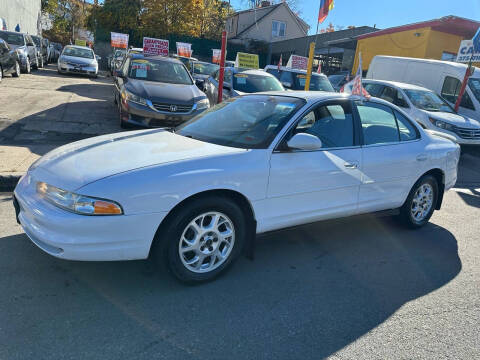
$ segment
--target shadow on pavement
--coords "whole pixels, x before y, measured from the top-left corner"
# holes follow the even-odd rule
[[[462,199],[466,204],[472,207],[476,207],[479,208],[480,206],[480,192],[476,189],[471,188],[469,189],[462,189],[462,191],[457,191],[457,193]]]
[[[381,324],[406,303],[438,289],[453,279],[462,268],[455,237],[444,228],[431,224],[418,231],[404,230],[390,220],[366,217],[318,223],[263,236],[257,240],[256,260],[252,262],[242,258],[227,274],[213,282],[199,286],[189,287],[176,282],[162,270],[157,272],[149,261],[87,263],[62,261],[49,256],[38,249],[22,234],[0,239],[0,251],[2,272],[0,302],[0,322],[9,325],[0,332],[0,342],[7,354],[17,351],[17,356],[28,349],[30,354],[43,353],[62,354],[60,349],[87,357],[150,359],[160,353],[166,358],[221,359],[320,359],[333,354]]]

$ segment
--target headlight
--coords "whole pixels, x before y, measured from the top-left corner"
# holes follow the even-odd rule
[[[123,210],[119,204],[113,201],[95,198],[81,195],[57,188],[44,182],[37,182],[36,188],[37,190],[37,194],[51,203],[63,209],[82,215],[119,215],[123,214]]]
[[[134,103],[135,103],[146,106],[147,104],[147,100],[128,91],[129,90],[124,90],[122,93],[122,98],[123,98]]]
[[[203,98],[196,102],[197,106],[197,110],[199,110],[206,109],[210,107],[210,104],[208,98]]]
[[[449,123],[439,120],[431,118],[429,118],[429,121],[435,126],[439,128],[444,129],[449,131],[453,131],[455,126]]]

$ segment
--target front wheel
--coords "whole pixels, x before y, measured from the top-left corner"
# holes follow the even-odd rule
[[[15,70],[13,74],[11,75],[14,77],[19,77],[21,72],[20,67],[20,65],[18,61],[16,61],[15,66]]]
[[[207,198],[199,199],[186,205],[168,219],[168,223],[156,237],[154,255],[156,259],[165,263],[172,274],[180,281],[193,284],[212,280],[226,270],[240,254],[247,234],[247,222],[244,214],[238,205],[232,200],[218,196],[212,196]]]
[[[405,225],[411,228],[419,228],[423,226],[428,222],[432,215],[436,205],[438,197],[438,188],[439,188],[436,178],[430,175],[425,175],[416,182],[412,188],[404,204],[400,210],[400,218]]]

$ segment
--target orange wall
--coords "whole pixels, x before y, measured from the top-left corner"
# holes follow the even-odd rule
[[[453,53],[457,53],[460,46],[460,42],[464,39],[461,36],[449,34],[437,31],[431,30],[427,48],[425,54],[425,58],[441,60],[442,53],[445,52]]]

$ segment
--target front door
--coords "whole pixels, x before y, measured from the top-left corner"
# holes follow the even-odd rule
[[[267,200],[268,217],[265,221],[265,231],[277,228],[311,222],[323,219],[350,215],[356,212],[362,165],[361,160],[361,152],[352,114],[351,102],[346,100],[338,101],[324,102],[314,107],[305,114],[301,118],[287,134],[283,141],[272,154]],[[322,148],[315,151],[304,151],[289,149],[284,145],[294,134],[304,132],[318,137],[322,143]]]

